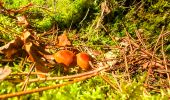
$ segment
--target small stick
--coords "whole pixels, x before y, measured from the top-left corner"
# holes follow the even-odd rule
[[[105,71],[109,70],[109,67],[100,67],[96,69],[91,71],[82,73],[80,74],[67,76],[57,77],[51,77],[43,78],[31,79],[27,82],[30,82],[28,83],[33,82],[46,81],[57,80],[70,79],[79,78],[83,76],[90,75],[90,74],[99,73],[101,71]],[[16,79],[11,81],[15,82],[22,82],[25,80],[18,80],[17,81]]]
[[[114,72],[112,72],[112,76],[113,76],[115,80],[117,85],[121,92],[122,92],[122,88],[121,88],[120,84],[115,76]]]
[[[154,70],[155,72],[164,73],[170,73],[170,70]]]
[[[31,66],[31,68],[24,83],[22,87],[22,90],[25,90],[28,83],[30,74],[33,70],[35,68],[35,64],[34,62]]]
[[[125,27],[125,31],[127,32],[125,32],[127,36],[128,39],[126,40],[129,42],[130,48],[130,54],[131,54],[133,49],[132,46],[130,39],[131,38],[132,40],[132,38],[128,32],[127,31]]]
[[[38,75],[36,74],[41,75],[43,75],[48,76],[50,74],[38,72],[31,72],[30,75]],[[30,73],[28,72],[24,72],[20,73],[15,73],[9,74],[13,76],[14,75],[28,75]]]
[[[9,59],[0,59],[0,62],[13,62],[15,60]]]
[[[106,75],[100,75],[102,79],[108,83],[113,89],[118,90],[109,79]]]
[[[161,50],[163,57],[163,62],[165,66],[165,70],[168,71],[167,63],[166,56],[164,50],[163,43],[164,45],[163,41],[164,37],[162,35],[162,39],[161,43],[162,41],[162,46]],[[167,74],[167,77],[169,85],[170,87],[170,78],[169,73],[165,73]]]
[[[136,35],[138,38],[143,47],[146,49],[146,46],[143,40],[139,31],[137,30],[135,30]]]
[[[88,8],[86,13],[83,19],[82,18],[82,22],[81,20],[79,24],[82,24],[83,22],[86,18],[88,14],[90,9]]]
[[[131,81],[130,77],[129,70],[128,71],[129,67],[127,61],[127,57],[125,53],[126,52],[123,53],[124,59],[124,61],[127,74],[128,72],[129,83]]]

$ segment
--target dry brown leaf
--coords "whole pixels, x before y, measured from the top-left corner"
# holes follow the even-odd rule
[[[31,35],[31,34],[28,30],[24,30],[21,35],[21,39],[23,40],[24,44],[30,41],[27,41],[30,39]]]
[[[50,54],[45,54],[40,51],[38,51],[39,54],[47,60],[54,60],[54,56]]]
[[[8,67],[4,67],[6,68],[0,68],[0,81],[2,81],[11,73],[11,69]]]
[[[29,24],[25,16],[18,16],[17,19],[18,25],[25,26],[26,28]]]
[[[53,65],[47,60],[52,60],[54,59],[52,55],[49,54],[51,53],[46,52],[44,47],[45,47],[41,42],[37,41],[35,41],[35,38],[29,31],[25,30],[20,37],[18,37],[14,40],[13,40],[7,44],[1,47],[0,48],[0,53],[5,54],[7,58],[11,58],[11,56],[17,53],[17,52],[22,50],[23,51],[25,50],[28,56],[29,56],[29,60],[36,63],[35,64],[36,71],[44,73],[46,73],[50,70],[45,66],[51,67]],[[40,75],[40,77],[43,77],[43,75]]]
[[[66,31],[63,31],[65,32],[58,37],[58,42],[57,46],[67,46],[71,45],[71,42],[68,40]]]
[[[45,66],[49,66],[48,62],[44,61],[42,58],[42,54],[39,54],[40,49],[39,51],[40,48],[36,46],[36,45],[31,42],[28,43],[24,45],[26,46],[24,46],[26,51],[27,52],[29,56],[29,60],[33,62],[35,62],[35,67],[37,72],[46,73],[48,73],[49,69]],[[45,77],[45,75],[37,75],[40,77]]]
[[[0,53],[5,54],[6,57],[9,58],[10,58],[21,49],[22,49],[23,44],[24,44],[21,38],[20,37],[16,37],[16,39],[11,41],[7,44],[1,47],[0,48]]]
[[[35,62],[34,57],[32,57],[36,54],[32,53],[33,52],[32,49],[31,49],[33,44],[30,42],[24,45],[24,49],[25,49],[29,56],[29,60],[33,62]]]

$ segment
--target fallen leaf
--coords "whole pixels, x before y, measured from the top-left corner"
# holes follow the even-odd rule
[[[0,68],[0,81],[2,81],[11,73],[11,69],[8,67],[4,67],[6,68]]]
[[[25,26],[26,28],[29,24],[25,16],[18,16],[17,19],[18,25]]]
[[[63,31],[65,32],[58,37],[58,42],[57,46],[67,46],[71,45],[71,42],[68,40],[66,31]]]
[[[6,57],[9,58],[10,58],[16,53],[20,50],[21,50],[24,43],[23,42],[21,38],[20,37],[16,37],[16,39],[11,41],[7,44],[1,47],[0,48],[0,53],[5,54]]]
[[[38,72],[44,73],[48,73],[49,69],[50,68],[46,67],[51,65],[47,63],[49,62],[44,61],[42,58],[43,58],[42,54],[39,53],[39,52],[44,50],[42,49],[40,49],[42,48],[37,46],[31,42],[29,42],[24,45],[24,49],[25,49],[29,56],[29,60],[33,62],[35,62],[35,70]],[[43,77],[47,77],[44,75],[37,75],[42,78]]]
[[[24,43],[24,44],[30,41],[28,40],[31,39],[31,34],[28,30],[24,30],[21,35],[21,38]]]

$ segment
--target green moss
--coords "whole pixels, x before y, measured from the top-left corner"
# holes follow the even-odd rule
[[[76,24],[78,23],[82,20],[85,15],[85,11],[84,13],[85,9],[87,9],[89,7],[90,3],[89,4],[90,0],[73,0],[75,1],[71,0],[57,0],[56,5],[55,11],[56,11],[54,16],[55,22],[56,20],[58,24],[59,23],[60,26],[61,24],[61,27],[65,27],[63,26],[69,27],[72,23],[74,26],[76,22]]]

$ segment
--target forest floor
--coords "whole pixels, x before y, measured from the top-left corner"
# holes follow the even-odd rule
[[[157,100],[166,100],[170,99],[170,26],[170,2],[167,0],[145,0],[147,1],[125,0],[121,1],[117,0],[38,0],[2,0],[0,3],[0,99],[4,99],[9,98],[9,100],[28,99],[34,100],[36,99],[47,100],[45,99],[64,100],[122,100],[133,99],[146,100],[150,99]],[[80,53],[85,53],[86,55],[81,58]],[[65,53],[60,54],[61,50]]]

